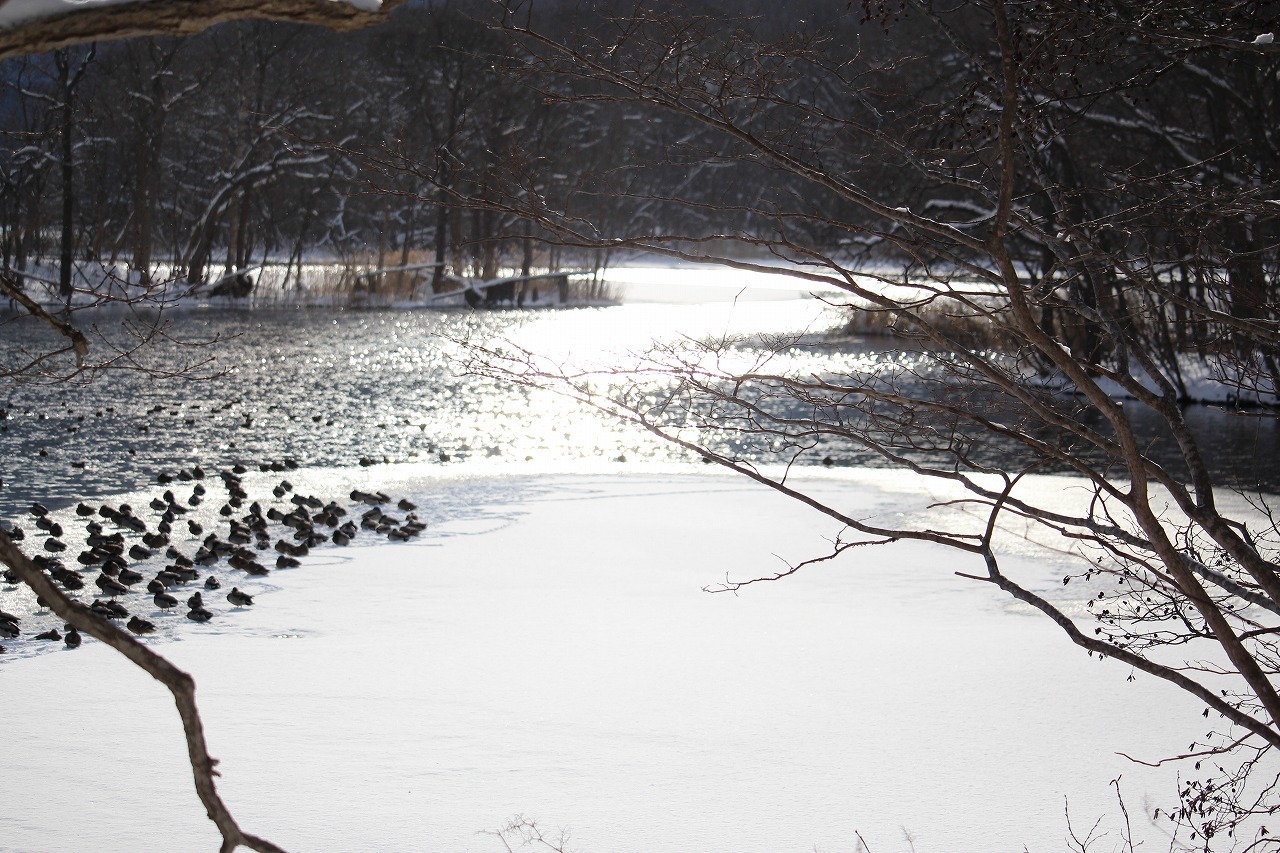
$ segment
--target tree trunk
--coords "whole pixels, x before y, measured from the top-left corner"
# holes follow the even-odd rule
[[[72,296],[72,268],[74,248],[74,176],[72,135],[74,111],[71,99],[73,88],[65,75],[63,80],[65,101],[62,105],[60,167],[62,183],[59,293],[69,309]]]
[[[450,207],[444,204],[438,204],[436,208],[436,222],[434,240],[434,267],[431,284],[432,293],[440,293],[444,288],[444,278],[447,252],[450,216]]]

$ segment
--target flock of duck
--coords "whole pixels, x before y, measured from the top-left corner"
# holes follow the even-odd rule
[[[66,532],[47,507],[35,502],[29,510],[36,533],[29,535],[21,525],[5,532],[16,542],[42,540],[31,559],[69,594],[91,596],[90,610],[105,619],[125,622],[126,629],[139,636],[156,632],[156,623],[134,611],[145,596],[163,613],[180,610],[185,598],[186,618],[202,624],[217,616],[211,600],[221,596],[235,609],[253,606],[255,598],[235,585],[223,595],[223,581],[212,568],[225,565],[224,573],[243,572],[246,577],[262,577],[277,569],[297,567],[313,548],[327,544],[346,546],[363,530],[383,535],[393,541],[406,541],[419,535],[427,526],[415,515],[416,506],[404,498],[393,505],[405,514],[400,518],[386,511],[393,499],[382,492],[351,491],[351,507],[296,492],[288,479],[280,479],[271,493],[284,507],[251,501],[241,478],[249,469],[236,465],[217,474],[228,496],[218,512],[227,529],[208,531],[194,518],[182,518],[210,497],[207,473],[198,466],[156,478],[160,485],[190,486],[191,494],[181,500],[170,487],[148,503],[155,517],[151,523],[127,504],[93,506],[78,503],[74,514],[84,521],[84,547],[69,566],[64,557],[68,550]],[[68,624],[28,636],[31,642],[61,642],[70,648],[80,647],[82,636]],[[24,639],[21,618],[0,609],[0,640]],[[260,471],[283,473],[298,468],[295,462],[260,464]],[[140,569],[162,554],[164,565],[149,579]],[[15,585],[20,582],[12,570],[3,571],[4,583]],[[274,566],[265,565],[263,555],[275,552]],[[198,543],[189,555],[178,545]],[[196,585],[189,596],[181,588]],[[37,606],[43,610],[47,603],[37,598]]]

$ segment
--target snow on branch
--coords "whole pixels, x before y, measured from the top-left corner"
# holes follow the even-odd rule
[[[42,53],[80,43],[153,35],[189,35],[219,23],[249,18],[316,24],[337,30],[355,29],[377,23],[404,0],[236,0],[166,0],[162,2],[141,2],[137,0],[100,0],[90,3],[67,0],[0,0],[0,59],[18,55]]]

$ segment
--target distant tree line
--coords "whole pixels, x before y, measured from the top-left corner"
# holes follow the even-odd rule
[[[510,69],[516,58],[509,40],[467,10],[447,3],[403,6],[385,25],[350,35],[279,22],[238,21],[188,37],[153,37],[72,47],[0,62],[0,264],[9,280],[20,281],[40,264],[57,265],[62,293],[91,284],[75,277],[80,262],[104,265],[137,283],[177,276],[195,284],[270,259],[300,265],[305,258],[355,260],[382,268],[425,262],[455,273],[494,277],[500,267],[530,269],[545,232],[499,207],[517,172],[524,190],[589,220],[598,236],[640,224],[649,229],[732,219],[726,208],[704,211],[663,201],[666,195],[724,200],[724,187],[739,180],[719,171],[692,176],[680,161],[668,161],[667,147],[682,133],[663,119],[633,113],[617,105],[554,103]],[[624,183],[630,194],[648,201],[625,222],[604,176],[626,163],[638,168]]]
[[[504,20],[489,2],[407,4],[381,26],[345,35],[297,25],[240,20],[187,38],[162,37],[77,46],[0,63],[0,265],[10,278],[55,260],[67,293],[77,261],[101,262],[144,282],[157,275],[200,283],[263,260],[350,259],[381,268],[436,262],[440,271],[485,276],[555,262],[554,243],[588,248],[601,264],[612,250],[679,235],[685,243],[804,259],[810,250],[862,263],[901,259],[909,224],[853,202],[844,186],[981,238],[995,211],[982,139],[995,140],[987,94],[973,74],[997,72],[996,58],[965,51],[990,21],[979,3],[927,18],[871,1],[852,14],[845,4],[743,2],[712,28],[699,15],[715,5],[689,0],[648,16],[611,14],[609,4],[510,4]],[[1190,320],[1184,301],[1214,302],[1234,317],[1253,319],[1274,299],[1277,227],[1270,191],[1277,171],[1277,53],[1217,50],[1211,38],[1138,42],[1131,34],[1176,19],[1183,4],[1168,1],[1130,22],[1101,19],[1084,2],[1041,6],[1016,37],[1068,53],[1027,55],[1018,84],[1040,104],[1018,131],[1039,136],[1013,205],[1035,227],[1017,231],[1017,259],[1025,276],[1062,283],[1077,299],[1126,313],[1120,276],[1152,273],[1168,284],[1168,333],[1185,345],[1209,341],[1218,331]],[[511,29],[532,8],[548,33],[617,41],[605,61],[656,69],[654,79],[634,81],[682,106],[670,111],[587,69],[548,69]],[[1150,260],[1157,267],[1130,272],[1083,252],[1069,265],[1061,242],[1072,239],[1064,211],[1074,220],[1111,222],[1108,250]],[[1067,327],[1050,305],[1042,321],[1082,349],[1101,345],[1096,329]],[[1238,1],[1202,11],[1207,33],[1242,19]],[[690,53],[683,65],[636,53],[675,39],[667,48]],[[1186,193],[1200,195],[1202,216],[1186,218]],[[687,20],[656,40],[644,28]],[[809,179],[806,170],[838,176],[840,185]],[[710,114],[712,123],[686,118],[687,108]],[[964,257],[945,258],[962,273]],[[778,156],[760,156],[760,140]]]

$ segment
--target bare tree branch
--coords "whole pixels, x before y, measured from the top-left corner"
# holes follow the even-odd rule
[[[343,0],[167,0],[163,3],[129,2],[72,9],[61,15],[19,22],[0,30],[0,59],[26,54],[42,53],[81,43],[154,35],[189,35],[218,24],[241,19],[276,20],[324,26],[338,31],[365,27],[385,19],[386,14],[405,0],[383,0],[377,10],[371,11]]]

